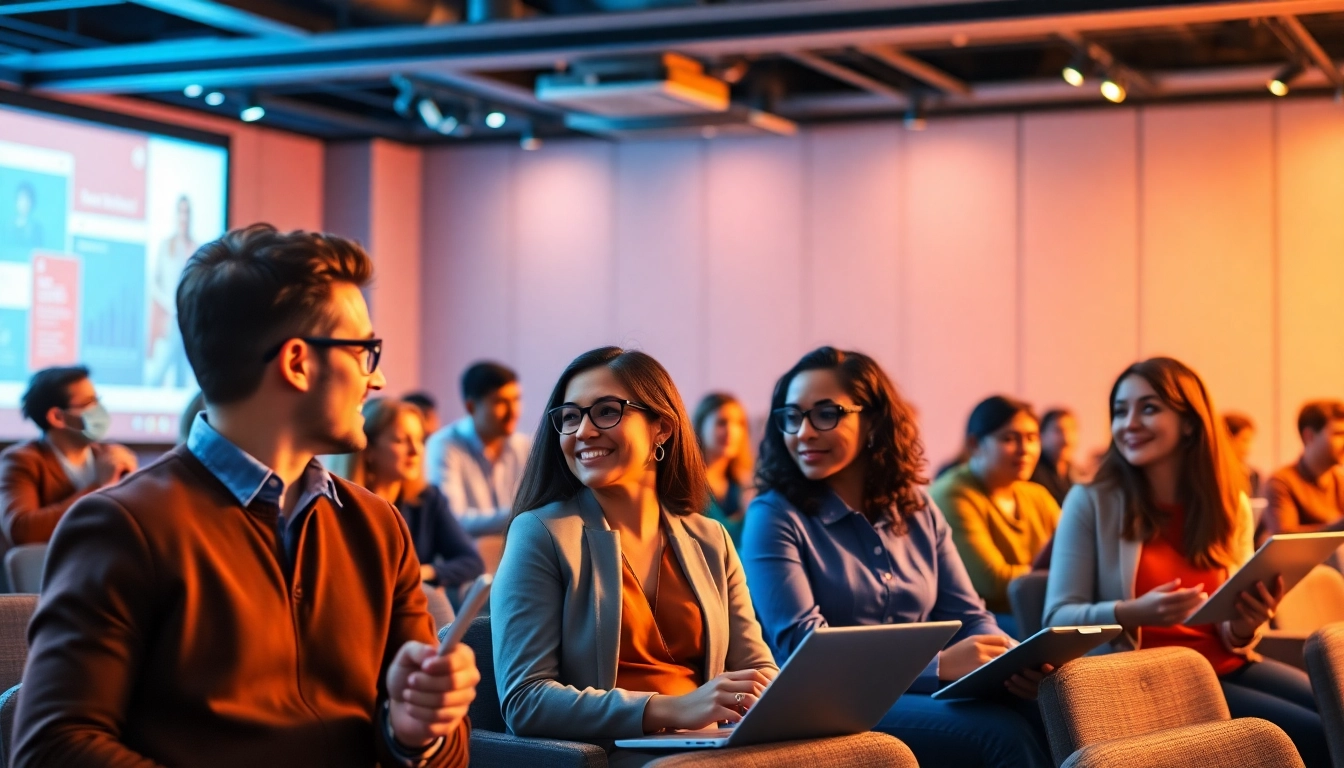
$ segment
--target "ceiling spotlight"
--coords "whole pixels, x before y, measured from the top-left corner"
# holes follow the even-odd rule
[[[425,125],[433,130],[438,130],[444,119],[442,112],[438,105],[432,100],[428,98],[421,98],[416,103],[416,107],[417,111]]]
[[[398,92],[393,104],[394,112],[403,117],[411,117],[411,108],[416,96],[415,89],[412,83],[402,75],[394,74],[391,78],[392,83]]]
[[[239,118],[244,122],[252,123],[262,119],[266,115],[266,110],[260,104],[251,104],[240,111]]]
[[[904,125],[907,130],[916,131],[924,131],[927,127],[927,116],[924,104],[921,99],[915,99],[910,105],[904,117]]]
[[[225,97],[223,93],[218,91],[212,91],[205,96],[204,99],[205,103],[210,106],[215,107],[222,105],[225,101]]]
[[[198,84],[190,84],[183,89],[183,94],[188,98],[194,99],[200,97],[204,90],[202,86]]]
[[[1085,70],[1089,61],[1086,56],[1079,53],[1062,69],[1062,77],[1070,86],[1079,87],[1085,82]]]
[[[536,136],[531,125],[527,125],[523,130],[520,139],[520,146],[523,150],[530,151],[540,150],[542,144],[542,140]]]
[[[1305,68],[1301,61],[1294,61],[1282,68],[1267,84],[1267,88],[1273,95],[1283,97],[1289,92],[1291,83],[1303,73]]]
[[[1104,98],[1113,103],[1121,103],[1127,98],[1127,90],[1123,82],[1120,78],[1108,75],[1101,84],[1100,91]]]
[[[485,124],[492,129],[498,129],[504,126],[507,119],[504,113],[497,111],[492,111],[485,116]]]

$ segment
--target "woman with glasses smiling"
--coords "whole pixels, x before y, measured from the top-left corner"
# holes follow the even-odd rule
[[[784,659],[817,627],[960,620],[962,628],[876,728],[904,740],[922,765],[962,765],[1048,767],[1052,765],[1035,701],[1037,683],[1051,669],[1024,670],[1009,681],[1004,700],[941,701],[927,695],[1007,651],[1014,642],[1000,629],[975,592],[943,517],[923,491],[924,457],[912,410],[876,362],[864,354],[824,347],[807,354],[777,382],[773,393],[771,425],[763,439],[757,466],[758,497],[749,506],[743,538],[743,558],[753,601],[777,658]]]
[[[602,742],[673,729],[698,729],[723,721],[738,722],[778,671],[754,615],[741,564],[723,525],[702,515],[708,494],[704,466],[683,402],[665,369],[647,354],[606,347],[580,355],[567,367],[551,394],[525,470],[491,600],[495,663],[503,717],[513,734]],[[618,750],[609,758],[614,765],[638,764],[653,758],[647,754]]]

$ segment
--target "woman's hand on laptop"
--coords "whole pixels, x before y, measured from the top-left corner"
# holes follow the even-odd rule
[[[1037,669],[1024,669],[1004,682],[1009,692],[1018,697],[1028,700],[1036,700],[1040,682],[1047,676],[1055,671],[1055,666],[1046,664]]]
[[[938,677],[941,681],[957,680],[1004,653],[1016,644],[1012,639],[1003,635],[977,635],[963,639],[939,653]]]
[[[666,729],[687,730],[698,730],[719,722],[738,722],[755,703],[776,674],[774,669],[744,669],[724,673],[712,679],[693,692],[679,696],[655,695],[646,704],[643,722],[645,733],[655,733]]]

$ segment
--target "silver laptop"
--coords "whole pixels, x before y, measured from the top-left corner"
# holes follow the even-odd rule
[[[617,747],[648,750],[729,747],[856,734],[871,730],[960,628],[960,621],[816,629],[804,639],[754,706],[734,727],[663,734],[615,741]]]

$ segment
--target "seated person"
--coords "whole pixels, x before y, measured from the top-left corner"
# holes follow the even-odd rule
[[[936,480],[930,489],[930,495],[947,520],[953,540],[975,588],[1002,629],[1017,634],[1006,590],[1010,581],[1031,571],[1033,561],[1050,541],[1058,523],[1060,508],[1045,488],[1026,479],[1034,470],[1040,451],[1040,437],[1035,417],[1026,403],[996,395],[979,403],[971,414],[967,429],[969,460]]]
[[[117,486],[84,497],[68,511],[50,545],[42,599],[29,627],[30,649],[14,726],[14,766],[281,765],[467,767],[470,728],[465,716],[480,678],[468,645],[440,658],[409,531],[391,505],[363,489],[329,474],[314,457],[365,448],[357,405],[386,382],[378,367],[380,351],[360,288],[372,278],[372,260],[355,244],[337,237],[252,225],[204,246],[186,263],[177,298],[182,337],[206,403],[186,442]]]
[[[1073,463],[1078,443],[1078,427],[1075,415],[1070,410],[1057,408],[1046,412],[1040,422],[1040,458],[1029,480],[1046,488],[1057,504],[1061,504],[1074,483],[1075,468]]]
[[[423,483],[423,418],[419,409],[409,402],[372,398],[363,407],[364,430],[367,446],[364,450],[339,457],[338,464],[345,464],[337,472],[396,506],[407,523],[420,563],[422,580],[444,588],[455,597],[461,595],[459,590],[484,572],[484,564],[472,539],[448,509],[446,499],[438,488]]]
[[[678,393],[665,369],[647,354],[607,346],[578,356],[562,374],[548,401],[543,426],[531,454],[491,598],[495,660],[504,720],[512,734],[603,742],[675,729],[696,729],[739,720],[778,672],[754,614],[740,561],[723,525],[703,515],[708,491],[694,432]],[[638,764],[651,758],[644,752],[617,749],[610,758],[613,765]]]
[[[1252,498],[1261,497],[1261,473],[1249,463],[1251,452],[1257,432],[1254,422],[1245,414],[1233,412],[1224,412],[1223,418],[1234,454],[1243,470],[1247,485],[1247,491]]]
[[[402,400],[415,406],[420,410],[424,423],[424,433],[427,437],[439,431],[441,425],[438,414],[436,400],[428,392],[418,391],[405,395]]]
[[[479,362],[469,367],[462,377],[462,394],[468,416],[432,434],[426,445],[426,465],[429,482],[439,487],[448,500],[449,507],[469,534],[477,537],[501,533],[507,524],[531,444],[529,437],[516,432],[521,410],[521,389],[515,372],[499,363]]]
[[[753,466],[746,414],[741,402],[729,393],[715,392],[705,396],[696,407],[692,421],[705,464],[710,493],[707,515],[723,524],[728,531],[736,547],[740,547],[740,539],[746,508],[754,494]]]
[[[922,765],[1053,768],[1035,698],[1037,685],[1049,668],[1022,671],[1011,679],[1004,700],[941,701],[928,695],[1006,652],[1013,644],[976,595],[942,517],[923,491],[923,452],[913,411],[875,361],[863,354],[824,347],[807,354],[777,382],[772,399],[772,422],[762,442],[757,475],[762,493],[750,504],[743,536],[743,558],[751,594],[775,657],[785,660],[814,628],[956,620],[963,626],[876,728],[906,742]]]
[[[1331,766],[1322,723],[1307,675],[1303,671],[1256,655],[1254,649],[1282,594],[1282,580],[1241,592],[1237,619],[1209,625],[1184,626],[1184,620],[1253,555],[1250,502],[1242,490],[1240,471],[1204,385],[1190,368],[1171,358],[1154,358],[1129,366],[1116,381],[1110,395],[1113,440],[1094,482],[1075,488],[1065,501],[1048,581],[1044,625],[1118,624],[1125,629],[1108,650],[1182,646],[1203,654],[1217,673],[1232,717],[1259,717],[1280,726],[1292,740],[1309,768]]]
[[[1265,530],[1271,534],[1344,530],[1344,479],[1339,468],[1344,459],[1344,402],[1326,400],[1307,403],[1301,410],[1298,419],[1298,428],[1304,451],[1296,463],[1281,468],[1270,476],[1266,484],[1267,507],[1263,519]]]
[[[21,413],[41,430],[41,437],[14,445],[0,454],[0,508],[6,537],[12,546],[48,542],[58,522],[74,502],[91,492],[117,484],[138,467],[135,455],[123,446],[103,442],[111,420],[98,397],[87,368],[78,366],[42,369],[33,375],[21,400]]]

